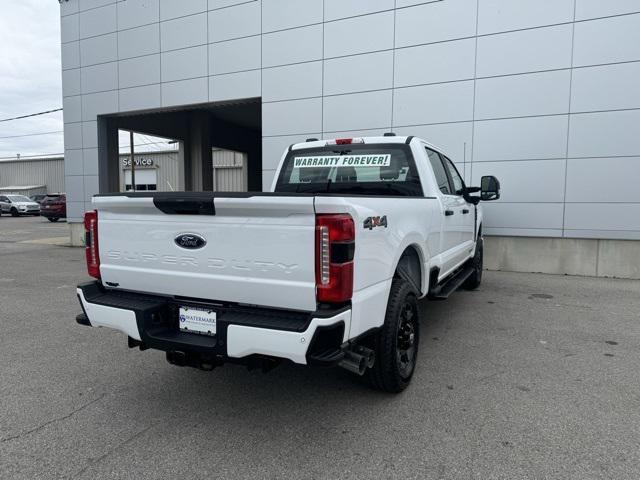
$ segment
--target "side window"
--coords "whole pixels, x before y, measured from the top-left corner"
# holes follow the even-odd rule
[[[435,175],[436,180],[439,188],[442,193],[447,195],[451,195],[452,191],[446,171],[444,167],[441,159],[438,153],[425,147],[428,157]]]
[[[446,165],[452,180],[453,184],[453,190],[455,195],[461,195],[463,190],[465,186],[463,181],[456,168],[452,161],[448,158],[443,156]]]

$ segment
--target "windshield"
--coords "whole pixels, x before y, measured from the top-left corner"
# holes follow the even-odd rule
[[[8,195],[9,200],[12,202],[32,202],[32,200],[31,200],[25,196],[19,195]]]
[[[321,148],[297,150],[289,152],[284,162],[275,190],[277,192],[333,193],[369,195],[423,196],[423,192],[410,148],[406,145],[396,144],[350,144],[348,145],[330,145]]]

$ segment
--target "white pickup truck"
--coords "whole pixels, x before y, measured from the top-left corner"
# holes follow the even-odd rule
[[[119,193],[94,196],[94,210],[85,214],[87,267],[89,274],[98,280],[78,286],[77,292],[83,311],[76,319],[82,325],[116,328],[127,335],[130,347],[162,349],[170,363],[209,370],[228,361],[267,370],[283,360],[310,365],[338,365],[361,375],[366,374],[376,388],[395,393],[406,388],[414,372],[419,342],[418,298],[444,299],[459,287],[474,289],[481,283],[483,260],[482,212],[478,201],[499,199],[499,182],[492,176],[482,177],[481,187],[467,187],[453,163],[434,146],[418,138],[388,134],[382,137],[318,140],[293,145],[284,153],[269,193],[174,192],[168,193]]]

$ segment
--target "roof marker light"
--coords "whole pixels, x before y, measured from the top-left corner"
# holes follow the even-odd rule
[[[327,145],[338,145],[359,144],[363,144],[365,143],[363,138],[339,138],[341,139],[328,140],[326,144]]]

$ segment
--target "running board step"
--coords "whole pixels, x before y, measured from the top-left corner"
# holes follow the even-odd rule
[[[345,357],[345,353],[340,349],[327,349],[327,350],[314,354],[307,354],[307,360],[308,364],[320,366],[331,366],[335,365],[341,361]]]
[[[469,266],[465,267],[442,284],[437,285],[433,290],[428,293],[428,298],[432,300],[445,300],[456,290],[461,286],[474,271],[474,267]]]

